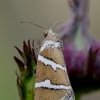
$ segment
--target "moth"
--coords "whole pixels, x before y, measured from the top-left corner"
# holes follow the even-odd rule
[[[43,31],[44,39],[40,46],[40,50],[39,52],[37,64],[36,71],[36,75],[35,92],[35,100],[75,100],[74,93],[70,83],[69,80],[68,76],[64,59],[63,52],[63,41],[59,38],[57,34],[52,31],[52,27],[50,30],[46,30],[44,27],[44,33]],[[54,24],[53,26],[55,26]]]
[[[75,98],[73,90],[71,86],[67,72],[67,71],[64,58],[63,51],[63,41],[59,38],[57,34],[52,31],[52,28],[58,23],[56,23],[48,30],[43,27],[33,23],[29,22],[27,22],[42,28],[44,29],[43,33],[44,37],[44,39],[42,43],[40,45],[40,50],[38,56],[36,71],[36,75],[35,92],[35,100],[75,100]]]

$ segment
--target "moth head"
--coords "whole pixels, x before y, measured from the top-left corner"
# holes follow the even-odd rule
[[[55,34],[56,35],[52,30],[54,26],[55,26],[59,23],[60,23],[62,22],[57,22],[53,25],[52,26],[50,29],[51,30],[44,30],[43,33],[44,37],[46,38],[46,37],[51,35],[51,36]]]
[[[48,30],[44,30],[43,33],[44,37],[46,38],[48,34]]]

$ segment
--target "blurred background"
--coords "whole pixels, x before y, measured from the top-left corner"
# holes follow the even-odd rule
[[[41,25],[48,29],[57,21],[66,21],[70,16],[70,9],[68,5],[67,0],[0,0],[0,100],[20,100],[17,89],[16,84],[16,79],[15,70],[18,70],[17,65],[14,60],[13,57],[15,55],[20,58],[19,54],[17,52],[14,47],[15,46],[20,47],[18,48],[22,49],[22,46],[23,40],[27,41],[28,39],[33,40],[34,38],[35,42],[35,46],[37,47],[37,40],[41,39],[42,41],[43,37],[42,32],[43,31],[42,29],[35,26],[33,26],[29,24],[20,24],[20,21],[28,21],[33,22],[39,25]],[[92,35],[99,39],[100,39],[100,15],[99,9],[100,5],[100,0],[90,0],[89,14],[90,22],[90,31]],[[100,98],[100,92],[99,90],[97,91],[93,91],[87,94],[83,94],[81,98],[81,100],[99,100]]]

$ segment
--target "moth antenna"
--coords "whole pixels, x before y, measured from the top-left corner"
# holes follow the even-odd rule
[[[52,27],[50,29],[52,30],[53,27],[60,23],[63,23],[61,22],[55,22],[53,26],[52,24]]]
[[[28,23],[39,27],[45,29],[43,30],[48,30],[42,26],[36,24],[31,22],[26,22],[22,21],[21,23],[20,21],[20,24],[24,23]]]

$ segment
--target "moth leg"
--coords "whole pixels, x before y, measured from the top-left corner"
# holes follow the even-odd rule
[[[35,48],[36,47],[31,47],[36,50],[39,49],[40,49],[41,45],[40,46]]]

